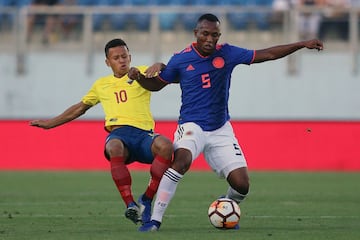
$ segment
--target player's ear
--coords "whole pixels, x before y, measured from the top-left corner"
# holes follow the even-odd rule
[[[106,65],[109,66],[110,66],[110,64],[107,58],[105,60]]]
[[[129,59],[131,63],[131,54],[129,54]]]

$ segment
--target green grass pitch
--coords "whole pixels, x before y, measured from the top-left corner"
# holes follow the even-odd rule
[[[20,172],[0,171],[0,240],[28,239],[45,240],[60,239],[93,240],[118,239],[140,239],[173,240],[179,239],[193,240],[210,239],[218,240],[229,239],[264,240],[331,240],[360,240],[360,173],[308,172],[251,172],[251,191],[248,197],[240,206],[242,211],[239,230],[219,230],[212,227],[207,219],[207,210],[210,203],[226,191],[226,182],[218,178],[212,172],[189,172],[178,186],[177,192],[167,211],[160,232],[142,233],[137,231],[138,227],[124,217],[125,207],[108,172]],[[133,180],[133,191],[136,198],[143,192],[148,181],[148,172],[132,172]]]

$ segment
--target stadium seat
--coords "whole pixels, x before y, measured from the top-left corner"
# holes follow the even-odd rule
[[[135,13],[130,15],[131,21],[131,22],[135,24],[136,29],[139,30],[143,31],[145,30],[149,30],[150,26],[150,22],[151,16],[149,13]],[[149,6],[152,4],[151,1],[145,0],[128,0],[126,1],[129,5],[134,6]]]
[[[172,12],[168,12],[170,13],[160,13],[159,15],[159,19],[160,29],[163,30],[167,31],[174,30],[176,25],[177,19],[179,18],[180,14],[181,13]],[[155,0],[155,4],[159,6],[181,6],[183,3],[183,1],[179,0]]]
[[[8,26],[12,25],[13,21],[13,16],[10,14],[2,12],[0,12],[0,29],[2,29]],[[10,7],[12,5],[12,1],[10,0],[0,0],[0,8],[6,7]]]
[[[16,0],[12,1],[16,4],[13,4],[18,7],[22,7],[31,5],[32,1],[33,0]]]
[[[130,14],[123,12],[125,13],[111,14],[110,17],[110,25],[112,29],[117,30],[123,30],[127,28],[127,26],[129,23]],[[117,7],[129,5],[129,1],[125,0],[110,0],[112,1],[110,5],[113,6]]]
[[[0,7],[9,7],[14,6],[14,2],[13,1],[15,0],[0,0]]]
[[[242,13],[236,12],[230,12],[227,16],[231,27],[237,30],[245,30],[248,26],[250,22],[254,22],[258,30],[268,30],[269,28],[269,19],[270,13],[264,12],[259,12],[261,11],[258,12],[246,12]],[[255,6],[268,7],[272,6],[273,0],[229,0],[229,5],[240,6],[248,7]]]
[[[150,17],[151,17],[149,13],[120,13],[116,14],[94,14],[93,19],[93,27],[95,31],[101,30],[107,22],[112,30],[124,30],[134,25],[134,28],[140,30],[148,30],[150,25]],[[146,0],[93,0],[95,1],[94,5],[99,7],[104,6],[147,6],[151,3]]]
[[[96,31],[101,30],[103,25],[105,21],[108,17],[107,15],[103,14],[94,14],[92,17],[93,23],[93,27],[94,31]],[[104,6],[108,6],[109,4],[108,0],[98,0],[94,2],[94,6],[98,6],[99,7]]]
[[[77,32],[76,30],[82,27],[82,24],[84,15],[82,14],[63,14],[59,15],[58,20],[61,26],[62,34],[62,38],[65,40],[69,39],[72,35]],[[76,0],[58,0],[58,5],[67,7],[84,6],[91,3],[90,1]]]
[[[104,26],[107,22],[109,24],[111,28],[117,30],[121,30],[125,29],[128,16],[128,14],[123,13],[125,14],[94,14],[93,17],[93,29],[96,31],[102,30]],[[95,0],[94,5],[99,7],[104,6],[120,6],[124,5],[125,0]]]
[[[200,13],[188,13],[182,14],[182,23],[185,30],[192,30],[195,28],[198,17],[202,14],[204,13],[202,12],[198,12]],[[186,0],[188,1],[183,1],[184,4],[190,7],[193,6],[217,6],[219,1],[213,0]]]
[[[0,0],[0,7],[15,7],[19,8],[30,5],[32,1],[33,0]],[[0,27],[9,26],[13,24],[15,17],[13,14],[8,14],[0,12]]]
[[[81,6],[90,6],[95,4],[96,0],[77,0],[77,4]]]
[[[12,0],[0,0],[0,6],[3,7],[7,7],[12,5]]]

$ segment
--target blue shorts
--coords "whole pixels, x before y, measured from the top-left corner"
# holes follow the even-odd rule
[[[126,161],[126,165],[136,161],[141,163],[150,164],[153,162],[154,157],[151,150],[151,147],[154,140],[159,135],[154,133],[152,130],[148,131],[143,130],[135,127],[129,126],[124,126],[114,130],[107,136],[105,144],[112,139],[117,139],[121,140],[126,148],[128,149],[129,155]],[[107,154],[104,155],[107,156]]]

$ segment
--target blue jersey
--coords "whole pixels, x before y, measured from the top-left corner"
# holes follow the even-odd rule
[[[205,131],[211,131],[219,128],[225,124],[230,118],[228,108],[229,90],[232,71],[237,64],[251,64],[255,56],[255,51],[237,47],[228,44],[216,45],[216,51],[209,56],[204,57],[194,47],[196,43],[193,43],[192,45],[178,53],[174,54],[163,71],[159,75],[162,80],[168,83],[179,83],[182,91],[181,97],[182,101],[180,112],[179,123],[192,122],[196,123]]]

